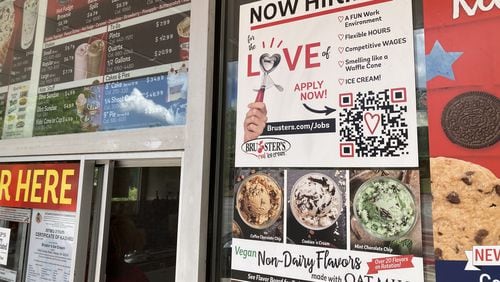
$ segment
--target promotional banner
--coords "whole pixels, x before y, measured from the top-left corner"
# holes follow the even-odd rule
[[[242,5],[240,11],[236,152],[236,167],[418,167],[418,161],[415,84],[411,1],[371,0],[349,2],[281,0],[271,0]],[[320,32],[327,29],[328,33]]]
[[[500,62],[498,52],[500,45],[498,30],[500,23],[500,7],[497,1],[470,0],[436,1],[424,1],[425,44],[428,99],[429,137],[431,184],[433,199],[432,213],[434,248],[436,259],[436,281],[494,281],[500,279],[500,223],[498,219],[500,202],[500,144],[500,74],[498,66]]]
[[[73,281],[72,267],[73,263],[73,255],[76,245],[75,231],[76,219],[76,214],[74,213],[33,209],[31,229],[29,243],[26,276],[26,281],[38,282],[47,281],[59,281],[64,282],[69,281]]]
[[[416,101],[411,1],[382,0],[345,2],[273,0],[256,2],[240,6],[240,16],[236,127],[234,204],[232,258],[232,278],[237,281],[403,281],[424,282],[423,274],[420,179],[418,168]]]
[[[77,204],[79,173],[79,163],[45,163],[41,164],[24,164],[0,165],[0,206],[13,207],[33,208],[68,211],[75,211]]]

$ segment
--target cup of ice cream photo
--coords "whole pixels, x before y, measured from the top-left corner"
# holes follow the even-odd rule
[[[308,229],[315,230],[323,230],[333,225],[337,220],[341,214],[343,209],[343,193],[338,187],[331,177],[321,173],[309,173],[299,178],[295,183],[292,188],[290,196],[290,209],[297,222]]]
[[[246,178],[239,186],[236,197],[236,207],[239,215],[243,222],[250,227],[256,229],[264,229],[271,226],[280,218],[283,204],[283,195],[282,190],[275,180],[266,174],[256,173]]]
[[[415,198],[408,186],[395,178],[382,176],[370,179],[362,184],[357,191],[354,197],[353,206],[354,215],[362,228],[370,235],[378,239],[386,241],[395,240],[409,234],[415,225],[417,220],[417,214]]]

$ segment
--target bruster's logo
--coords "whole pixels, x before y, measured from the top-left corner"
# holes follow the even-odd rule
[[[260,159],[273,158],[285,156],[286,152],[291,148],[291,144],[286,140],[278,138],[260,138],[258,139],[251,140],[242,144],[241,149],[244,152],[248,154],[253,155]]]

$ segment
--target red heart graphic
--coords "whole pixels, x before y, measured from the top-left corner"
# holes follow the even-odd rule
[[[344,63],[344,61],[338,61],[339,66],[342,67],[343,67]]]
[[[344,19],[344,17],[342,16],[338,16],[339,23],[340,21],[341,23]]]
[[[376,114],[366,113],[364,115],[364,120],[371,134],[375,134],[374,133],[378,126],[380,122],[381,117],[380,114]]]
[[[338,36],[340,40],[343,40],[344,36],[343,34],[339,34]]]

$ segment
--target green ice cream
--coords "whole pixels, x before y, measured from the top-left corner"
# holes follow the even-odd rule
[[[414,225],[416,219],[415,204],[413,196],[407,188],[400,182],[391,178],[381,177],[370,180],[362,185],[355,197],[354,202],[356,214],[361,224],[368,233],[378,238],[390,240],[406,235]]]

